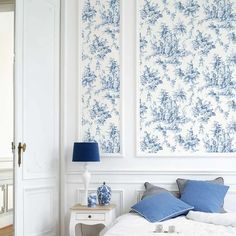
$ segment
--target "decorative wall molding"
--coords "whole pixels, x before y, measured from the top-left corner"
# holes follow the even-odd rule
[[[7,183],[11,183],[13,180],[13,169],[0,169],[0,183],[2,182]]]
[[[202,156],[207,157],[214,156],[235,157],[236,148],[235,143],[235,132],[233,126],[235,122],[235,111],[233,97],[235,97],[235,65],[232,61],[232,48],[234,44],[234,40],[230,35],[234,34],[236,18],[231,16],[235,13],[232,1],[228,0],[221,4],[219,1],[209,0],[205,2],[197,1],[193,2],[194,10],[188,12],[189,6],[186,0],[174,5],[174,2],[151,0],[153,1],[139,0],[136,3],[136,28],[137,32],[136,71],[136,146],[137,156],[146,157],[157,157],[176,156]],[[220,13],[227,9],[224,19],[220,18]]]
[[[236,192],[236,183],[235,179],[236,175],[236,171],[227,172],[221,171],[222,172],[210,171],[210,174],[206,171],[184,172],[185,171],[165,172],[163,171],[159,173],[158,171],[154,172],[142,171],[122,171],[113,173],[108,171],[106,172],[93,172],[93,176],[90,185],[91,185],[90,192],[96,192],[96,188],[101,185],[101,182],[105,179],[107,184],[111,187],[113,195],[112,200],[117,206],[118,210],[118,215],[129,212],[131,206],[141,199],[142,194],[144,190],[144,182],[148,181],[155,185],[165,188],[172,192],[177,192],[178,188],[176,182],[175,182],[178,177],[181,177],[191,179],[203,179],[201,180],[213,179],[221,175],[225,180],[225,184],[230,186],[229,191],[226,196],[225,203],[226,209],[231,210],[236,210],[236,200],[235,196]],[[74,193],[74,198],[69,197],[69,207],[74,203],[79,202],[82,197],[83,189],[83,183],[80,173],[74,174],[72,175],[67,175],[67,183],[68,193]]]
[[[13,157],[0,157],[0,172],[3,171],[13,171]]]
[[[201,180],[212,179],[221,176],[225,179],[225,183],[233,187],[236,187],[236,183],[235,181],[236,175],[236,171],[191,171],[187,170],[185,171],[93,171],[92,179],[91,184],[98,186],[103,182],[106,181],[106,183],[115,186],[123,185],[125,186],[136,185],[143,188],[143,184],[148,181],[154,184],[158,184],[162,186],[166,186],[173,191],[177,190],[177,186],[175,182],[177,178],[197,179]],[[66,180],[67,185],[74,184],[83,185],[83,181],[81,177],[82,172],[71,172],[73,173],[68,173],[66,177],[67,181]]]
[[[175,154],[171,156],[167,155],[140,153],[138,140],[139,132],[138,126],[139,122],[138,107],[139,109],[139,93],[138,74],[139,68],[135,66],[135,61],[139,60],[138,52],[135,45],[139,45],[139,36],[137,33],[135,42],[135,24],[135,19],[137,11],[137,5],[139,0],[132,0],[128,1],[120,1],[122,9],[121,12],[121,28],[120,37],[122,40],[121,53],[125,56],[120,59],[121,65],[121,88],[121,98],[123,106],[121,108],[122,121],[125,128],[121,133],[122,146],[122,154],[105,154],[101,153],[102,158],[100,166],[91,166],[92,177],[90,187],[94,189],[99,186],[105,180],[108,185],[113,189],[122,191],[123,211],[121,208],[121,213],[128,212],[131,205],[137,201],[137,191],[143,192],[143,182],[148,181],[175,191],[177,187],[175,183],[176,178],[181,177],[196,179],[212,179],[219,176],[224,176],[226,183],[232,187],[229,197],[231,202],[236,206],[234,192],[236,188],[236,170],[234,166],[236,155],[219,154],[221,158],[214,158],[218,154],[206,154],[202,155],[196,154],[183,155]],[[78,18],[77,3],[82,1],[73,0],[71,1],[66,1],[66,13],[65,40],[66,47],[65,56],[66,60],[65,64],[65,77],[63,89],[64,95],[62,102],[64,106],[63,147],[64,151],[62,154],[66,160],[63,166],[65,170],[61,177],[65,180],[65,199],[65,204],[62,209],[66,216],[66,230],[67,230],[69,215],[69,208],[77,202],[77,189],[83,189],[81,165],[71,162],[72,153],[72,145],[74,141],[79,139],[81,129],[78,122],[81,115],[79,99],[81,92],[78,80],[81,76],[80,62],[77,58],[81,51],[80,45],[76,39],[80,37]],[[112,157],[120,157],[123,153],[124,158],[109,158]],[[116,196],[120,196],[117,191]],[[121,205],[121,202],[116,203]]]
[[[103,157],[124,157],[123,135],[124,131],[123,125],[123,89],[122,40],[122,0],[117,0],[112,2],[90,0],[86,1],[83,0],[78,3],[78,53],[79,57],[78,64],[78,103],[77,107],[78,111],[77,117],[78,121],[78,140],[82,140],[89,141],[96,140],[100,145],[101,152]],[[113,17],[109,22],[104,16],[110,11],[109,17]],[[85,37],[89,37],[91,45],[85,44]],[[104,11],[103,19],[97,16],[102,11]],[[93,17],[98,21],[97,25],[93,25],[94,21]],[[93,91],[93,83],[96,83],[96,91]],[[86,110],[87,102],[92,109]],[[84,22],[89,22],[87,27],[83,26]],[[85,13],[90,10],[91,15]],[[94,32],[87,32],[92,28]],[[83,118],[83,112],[85,112],[86,117]],[[97,120],[91,118],[97,116]],[[118,33],[116,28],[120,28]],[[91,52],[86,54],[86,50]],[[112,115],[117,117],[113,119]],[[82,91],[86,88],[86,92]],[[112,44],[111,49],[109,44]]]
[[[13,203],[14,195],[13,197],[14,193],[14,188],[13,184],[6,184],[6,212],[12,212],[13,210]]]
[[[13,157],[0,157],[0,162],[13,162]]]
[[[9,206],[13,206],[13,180],[12,176],[7,177],[4,177],[0,175],[0,220],[0,228],[6,227],[7,225],[11,225],[13,222],[13,213],[12,209],[9,208]],[[9,186],[12,186],[12,191],[10,191]],[[12,169],[10,173],[12,175]],[[1,175],[1,170],[0,173]]]
[[[0,12],[2,11],[4,12],[11,11],[13,12],[15,8],[15,1],[11,0],[4,0],[6,1],[1,1],[0,4]]]
[[[93,175],[102,175],[111,176],[116,175],[114,176],[121,175],[146,175],[144,176],[153,175],[160,175],[169,176],[182,175],[189,176],[204,175],[208,176],[217,175],[236,176],[236,171],[230,170],[192,170],[188,169],[176,170],[172,170],[168,169],[170,170],[104,170],[98,171],[100,170],[94,170],[92,171]],[[68,176],[75,175],[82,175],[83,171],[67,171],[66,175]]]
[[[140,158],[146,158],[144,157],[155,158],[172,158],[176,157],[181,158],[210,158],[214,157],[223,158],[227,157],[228,158],[235,158],[236,156],[236,154],[234,153],[197,153],[187,153],[189,154],[183,153],[174,153],[170,154],[160,153],[162,154],[149,153],[145,154],[145,153],[139,151],[139,145],[137,140],[136,147],[136,156]]]
[[[2,0],[0,1],[0,5],[3,4],[10,4],[14,5],[15,3],[15,1],[13,0]]]
[[[7,168],[3,169],[0,169],[0,179],[2,175],[6,175],[7,173],[8,176],[12,176],[13,174],[13,168]]]
[[[0,184],[0,193],[1,197],[0,208],[0,214],[3,214],[5,212],[6,204],[6,187],[3,183],[3,185]]]

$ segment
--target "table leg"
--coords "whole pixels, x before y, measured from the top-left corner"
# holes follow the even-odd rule
[[[76,222],[72,222],[71,220],[69,228],[70,234],[70,236],[76,236],[75,232],[75,228],[77,224]]]

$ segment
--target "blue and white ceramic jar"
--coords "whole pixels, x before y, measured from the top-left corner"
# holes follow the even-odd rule
[[[88,197],[88,207],[96,207],[97,201],[97,197],[96,193],[91,193]]]
[[[111,200],[111,188],[105,184],[105,181],[102,186],[101,186],[97,189],[97,193],[99,205],[109,205],[109,204]]]

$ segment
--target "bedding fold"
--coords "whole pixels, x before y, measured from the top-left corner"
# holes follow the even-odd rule
[[[186,216],[187,219],[204,223],[212,224],[217,225],[227,226],[236,227],[236,213],[209,213],[194,211],[190,211]]]

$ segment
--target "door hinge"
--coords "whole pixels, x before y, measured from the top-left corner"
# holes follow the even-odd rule
[[[11,144],[12,153],[14,154],[15,150],[15,145],[13,141]]]

